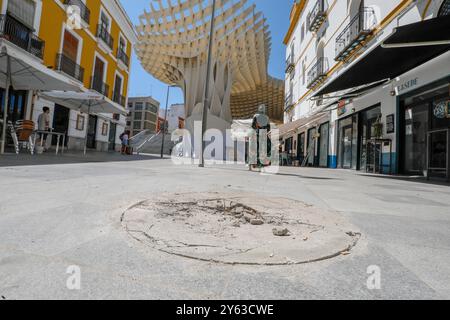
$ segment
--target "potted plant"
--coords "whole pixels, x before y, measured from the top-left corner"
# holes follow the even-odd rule
[[[383,123],[381,121],[381,116],[379,116],[373,126],[374,126],[374,134],[375,138],[379,138],[378,139],[382,138],[383,134]]]

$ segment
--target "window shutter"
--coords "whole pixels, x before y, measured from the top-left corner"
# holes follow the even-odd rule
[[[7,10],[10,15],[19,20],[23,23],[29,27],[33,29],[34,24],[35,12],[35,5],[34,1],[30,0],[9,0]]]

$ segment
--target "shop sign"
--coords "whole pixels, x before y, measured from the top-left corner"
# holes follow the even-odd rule
[[[395,133],[395,115],[393,114],[386,116],[386,126],[387,134]]]
[[[449,116],[449,105],[448,107],[449,102],[448,101],[444,101],[435,105],[433,109],[433,114],[436,118],[441,119],[448,118]]]
[[[416,79],[412,79],[396,87],[397,94],[398,94],[402,92],[410,89],[417,86],[418,84],[418,78],[414,78]]]
[[[344,115],[347,111],[347,105],[349,104],[350,100],[341,100],[340,102],[339,100],[337,111],[338,116],[340,116]]]

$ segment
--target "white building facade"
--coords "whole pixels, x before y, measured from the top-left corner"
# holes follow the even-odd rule
[[[410,48],[386,49],[383,43],[395,34],[396,28],[416,24],[430,20],[442,22],[447,19],[450,9],[450,0],[396,0],[392,1],[376,0],[301,0],[295,1],[291,16],[291,25],[285,40],[286,50],[286,100],[284,120],[285,124],[281,129],[284,142],[284,151],[305,165],[335,168],[353,169],[379,173],[425,175],[449,178],[449,135],[450,121],[448,109],[450,66],[450,56],[447,46],[438,46]],[[387,74],[391,75],[397,71],[402,73],[393,77],[380,77],[390,64]],[[421,52],[430,47],[435,54]],[[412,61],[413,52],[417,52],[417,61]],[[402,51],[408,54],[402,59],[398,56]],[[392,59],[388,56],[382,52],[393,52]],[[434,113],[442,109],[437,119]]]
[[[178,129],[184,128],[184,123],[186,118],[186,114],[185,105],[183,104],[175,104],[171,105],[167,113],[167,117],[168,129],[169,132],[172,132]],[[160,118],[164,119],[166,115],[165,114],[165,109],[161,109],[159,114]]]

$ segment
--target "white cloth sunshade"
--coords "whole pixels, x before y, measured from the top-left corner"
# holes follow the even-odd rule
[[[127,115],[125,108],[102,95],[94,91],[80,92],[51,91],[50,91],[40,92],[41,97],[71,109],[86,113],[113,113]]]
[[[4,87],[7,79],[8,67],[8,57],[10,62],[10,75],[11,85],[14,90],[54,90],[77,91],[81,91],[82,84],[49,68],[44,65],[42,61],[5,40],[0,39],[0,85]]]

